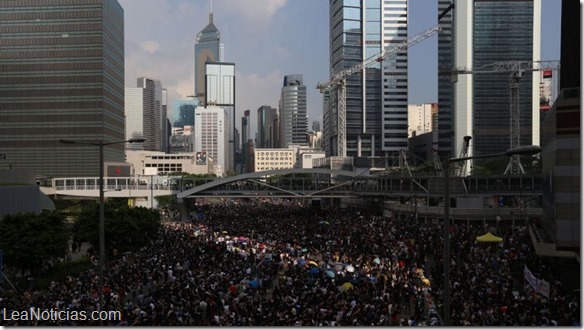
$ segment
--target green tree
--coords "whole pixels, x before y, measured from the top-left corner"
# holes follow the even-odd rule
[[[156,196],[155,198],[159,206],[159,208],[171,207],[175,205],[176,203],[176,195],[163,195],[161,196]]]
[[[126,205],[108,202],[105,205],[105,249],[107,254],[111,254],[114,248],[119,252],[134,251],[146,245],[152,239],[156,236],[161,224],[160,214],[157,210],[153,210],[142,207],[135,207],[131,208]],[[88,242],[97,249],[99,241],[99,205],[96,204],[84,209],[73,226],[73,235],[81,242]]]
[[[64,216],[55,211],[44,210],[40,214],[30,213],[20,213],[13,215],[6,215],[0,222],[0,246],[3,250],[5,263],[25,273],[29,271],[34,274],[39,272],[49,261],[53,261],[59,258],[65,257],[68,251],[69,233]]]
[[[234,170],[230,169],[228,169],[225,174],[226,177],[236,176],[237,174]]]

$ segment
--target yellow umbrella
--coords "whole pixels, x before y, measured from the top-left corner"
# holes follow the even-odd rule
[[[430,286],[430,282],[427,278],[423,278],[422,281],[426,286]]]
[[[310,265],[314,265],[312,266],[318,267],[318,265],[314,260],[313,262],[312,260],[307,263]]]
[[[354,288],[353,284],[349,282],[345,282],[342,286],[347,290],[349,290]]]

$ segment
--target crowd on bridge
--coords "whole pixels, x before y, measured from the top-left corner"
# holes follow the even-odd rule
[[[158,238],[139,252],[109,260],[106,266],[103,310],[122,310],[122,320],[106,321],[106,325],[229,326],[315,326],[324,325],[357,326],[440,325],[442,312],[442,228],[440,222],[409,219],[387,219],[376,213],[331,207],[311,207],[295,201],[257,198],[248,200],[198,201],[187,220],[165,222]],[[525,230],[521,228],[498,228],[498,234],[505,238],[501,244],[476,243],[475,238],[485,232],[484,225],[455,224],[450,228],[452,252],[451,275],[451,320],[453,325],[496,326],[537,326],[552,325],[567,326],[580,324],[580,296],[563,289],[555,271],[543,260],[536,257]],[[0,307],[10,310],[22,310],[32,307],[77,310],[99,310],[99,277],[96,267],[60,283],[53,283],[48,291],[28,291],[18,296],[1,296]],[[549,298],[535,293],[523,282],[523,268],[526,264],[539,277],[545,277],[551,284]],[[63,322],[16,323],[20,325],[87,325],[87,322]]]

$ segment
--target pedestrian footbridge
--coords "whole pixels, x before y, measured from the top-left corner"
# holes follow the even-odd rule
[[[248,173],[222,178],[208,179],[168,176],[142,177],[105,177],[104,187],[105,197],[123,197],[133,199],[153,199],[158,196],[175,195],[180,199],[191,198],[252,198],[256,197],[295,198],[332,198],[355,197],[442,197],[445,186],[443,177],[376,176],[350,171],[323,169],[285,169]],[[454,177],[450,179],[450,193],[452,197],[470,195],[480,196],[511,195],[541,195],[542,187],[542,175],[508,175],[506,176],[474,177]],[[88,198],[97,198],[99,194],[99,179],[95,177],[81,178],[54,178],[41,182],[41,190],[48,195]]]

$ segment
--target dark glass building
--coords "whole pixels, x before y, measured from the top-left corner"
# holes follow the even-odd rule
[[[509,61],[533,61],[534,47],[533,37],[534,21],[534,0],[516,1],[487,1],[475,0],[474,9],[473,69],[496,62]],[[474,95],[473,99],[474,125],[472,135],[475,155],[489,154],[501,152],[510,148],[510,72],[505,72],[488,74],[473,74]],[[532,86],[533,72],[525,72],[520,82],[519,92],[520,102],[520,145],[532,145],[533,117],[533,90]],[[535,111],[540,111],[538,106]],[[460,144],[458,140],[454,142]]]
[[[125,137],[124,130],[124,11],[116,0],[0,0],[0,166],[29,170],[40,176],[99,176],[99,149],[93,146],[58,144],[59,139],[93,142],[123,141]],[[124,144],[116,144],[104,148],[105,161],[124,161]]]
[[[387,57],[382,63],[374,63],[365,69],[346,78],[346,145],[345,150],[346,156],[397,156],[399,151],[407,148],[407,104],[408,100],[407,49]],[[408,0],[383,1],[379,0],[360,1],[356,0],[329,0],[330,38],[330,76],[353,66],[373,56],[378,56],[382,50],[407,40]],[[326,106],[323,110],[323,148],[328,156],[338,156],[338,93],[335,87],[325,98]]]

